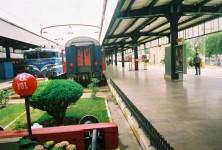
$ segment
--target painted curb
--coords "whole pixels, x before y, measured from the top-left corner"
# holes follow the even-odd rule
[[[137,139],[143,150],[155,150],[155,149],[152,145],[151,147],[150,141],[147,137],[143,131],[139,126],[138,122],[136,120],[131,114],[131,113],[127,107],[124,103],[123,101],[115,90],[110,83],[109,79],[107,82],[109,87],[111,91],[111,92],[115,98],[123,113],[123,114],[128,122],[133,132]]]

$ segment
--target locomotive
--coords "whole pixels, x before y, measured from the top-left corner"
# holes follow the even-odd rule
[[[38,49],[34,49],[26,50],[24,52],[24,56],[25,72],[29,73],[37,77],[48,77],[49,79],[52,78],[58,77],[65,76],[66,69],[65,64],[64,54],[64,50],[54,49],[40,48],[36,48]]]
[[[80,83],[89,83],[91,80],[91,78],[96,78],[100,81],[104,80],[104,76],[102,71],[106,69],[105,58],[104,51],[102,51],[99,42],[95,39],[89,37],[81,36],[82,37],[77,37],[70,40],[65,44],[66,61],[67,73],[67,78],[71,78]]]

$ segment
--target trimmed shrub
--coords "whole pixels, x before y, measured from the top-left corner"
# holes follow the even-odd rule
[[[83,92],[83,87],[79,84],[73,81],[69,80],[59,79],[55,79],[57,80],[51,80],[43,82],[38,82],[38,87],[36,91],[32,96],[30,99],[30,104],[33,108],[37,108],[47,112],[50,116],[51,116],[60,124],[62,124],[64,119],[65,113],[69,105],[73,104],[74,103],[82,96]]]

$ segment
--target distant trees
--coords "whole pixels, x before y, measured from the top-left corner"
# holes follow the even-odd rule
[[[183,43],[184,44],[186,45],[186,54],[188,65],[192,67],[193,65],[193,58],[195,54],[195,50],[194,47],[189,40],[184,40]]]
[[[206,41],[205,45],[206,47],[206,51],[205,53],[207,57],[211,57],[212,55],[216,55],[216,58],[218,54],[222,54],[222,32],[217,32],[219,33],[214,33],[206,36]]]
[[[39,82],[38,87],[36,91],[32,96],[30,99],[30,104],[33,108],[37,108],[47,112],[50,116],[51,116],[60,124],[62,124],[64,119],[65,113],[69,105],[76,102],[82,95],[83,93],[83,87],[79,84],[73,81],[69,80],[66,80],[58,79],[56,80],[51,80],[43,82]]]
[[[192,45],[189,41],[186,40],[182,43],[186,45],[186,54],[188,59],[190,58],[194,58],[193,57],[195,53],[194,49]]]

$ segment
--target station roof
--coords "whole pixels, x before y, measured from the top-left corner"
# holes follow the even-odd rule
[[[124,47],[127,48],[132,46],[132,38],[137,37],[138,44],[142,44],[159,38],[165,36],[170,37],[170,23],[168,17],[172,15],[177,15],[181,16],[178,21],[178,31],[180,31],[203,23],[220,17],[222,16],[222,0],[119,0],[110,24],[107,31],[104,39],[102,45],[106,51],[113,47],[119,48],[124,42]]]
[[[41,36],[37,34],[27,30],[13,23],[2,18],[0,18],[0,28],[3,30],[0,30],[0,46],[4,46],[7,44],[9,44],[9,46],[14,48],[17,49],[25,49],[34,48],[39,46],[52,47],[52,46],[56,48],[61,46],[59,44],[52,41]]]

